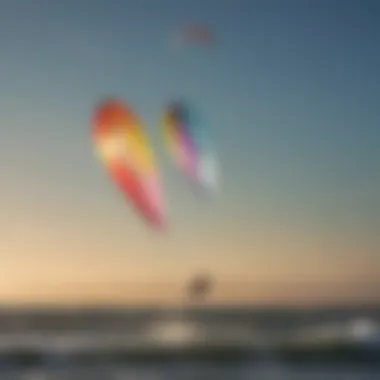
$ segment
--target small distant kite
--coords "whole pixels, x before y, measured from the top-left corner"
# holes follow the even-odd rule
[[[163,138],[170,155],[179,169],[190,182],[192,185],[196,185],[197,190],[205,190],[209,194],[213,193],[218,190],[219,184],[219,168],[218,161],[209,136],[204,125],[202,124],[198,113],[186,103],[182,101],[171,103],[165,110],[162,119]]]
[[[121,101],[114,99],[109,99],[100,103],[95,109],[92,127],[92,138],[96,149],[108,172],[113,180],[129,202],[131,202],[148,223],[157,228],[163,228],[165,220],[164,206],[161,183],[153,152],[149,143],[142,124],[135,112]]]
[[[199,46],[210,47],[214,43],[214,39],[209,29],[205,26],[197,24],[193,24],[195,25],[190,25],[181,29],[179,32],[174,35],[173,43],[177,46],[181,46],[187,44],[194,44]]]
[[[183,31],[184,36],[187,41],[192,42],[203,44],[211,44],[212,40],[212,36],[210,31],[206,26],[200,25],[193,25],[185,28]]]

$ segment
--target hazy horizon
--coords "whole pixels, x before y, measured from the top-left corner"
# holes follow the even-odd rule
[[[328,307],[336,305],[348,306],[373,305],[380,305],[379,297],[380,281],[375,282],[371,281],[347,279],[342,281],[331,281],[327,282],[290,280],[286,281],[264,280],[260,282],[252,280],[215,279],[214,289],[206,300],[195,302],[194,305],[205,306],[215,306],[222,305],[231,306],[248,305],[262,307],[283,306],[296,307]],[[69,307],[73,305],[92,306],[141,306],[146,307],[163,305],[167,307],[188,306],[194,304],[188,298],[186,291],[186,281],[160,281],[148,280],[137,282],[125,282],[116,283],[111,281],[103,282],[60,282],[59,287],[55,287],[48,283],[35,283],[24,287],[22,291],[0,301],[0,307],[8,305],[60,305]],[[341,295],[345,293],[350,293],[346,296]],[[302,293],[298,290],[302,288]]]

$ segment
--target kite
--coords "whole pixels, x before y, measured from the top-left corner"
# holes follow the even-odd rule
[[[158,169],[155,163],[155,158],[141,122],[133,109],[117,99],[109,99],[100,103],[95,109],[92,126],[92,139],[99,157],[113,181],[126,198],[149,224],[158,228],[164,227],[165,221],[165,214],[161,182]]]
[[[190,25],[186,27],[181,29],[178,33],[173,36],[173,42],[176,46],[180,46],[190,44],[210,48],[214,41],[212,34],[206,26],[200,25],[194,24],[196,25]]]
[[[185,102],[179,101],[171,104],[165,109],[161,122],[163,134],[164,142],[170,155],[177,166],[191,184],[195,184],[197,189],[205,190],[209,194],[214,192],[218,189],[219,183],[219,168],[218,161],[205,127],[201,122],[200,118],[197,112]]]

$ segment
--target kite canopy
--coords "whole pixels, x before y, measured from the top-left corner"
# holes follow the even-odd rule
[[[117,99],[107,99],[97,106],[94,113],[92,127],[92,138],[97,152],[110,176],[122,193],[148,223],[156,227],[163,227],[165,220],[162,190],[158,169],[156,165],[154,156],[142,124],[133,109]]]
[[[219,175],[217,158],[212,148],[211,140],[208,135],[204,126],[201,122],[200,118],[197,112],[185,102],[181,101],[177,101],[170,104],[164,111],[162,119],[162,125],[164,141],[171,157],[185,177],[193,184],[209,193],[214,191],[218,188],[219,182]]]

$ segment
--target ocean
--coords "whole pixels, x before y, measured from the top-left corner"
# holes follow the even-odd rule
[[[219,308],[197,309],[99,309],[1,309],[0,314],[0,380],[40,380],[44,379],[71,380],[121,379],[128,380],[298,380],[380,380],[380,307],[295,309],[263,308]]]

